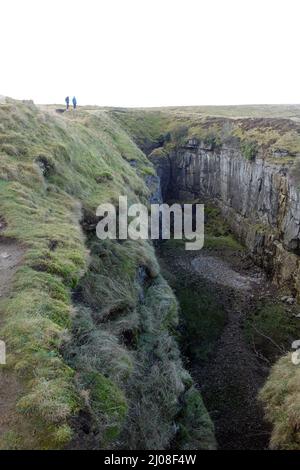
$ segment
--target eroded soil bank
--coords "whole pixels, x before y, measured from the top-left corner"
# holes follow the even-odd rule
[[[262,407],[258,399],[258,394],[268,375],[270,362],[251,342],[245,331],[245,321],[256,309],[259,301],[274,297],[274,288],[267,281],[264,275],[241,250],[210,248],[195,252],[184,251],[184,244],[173,241],[161,243],[158,253],[164,274],[174,289],[180,303],[182,321],[180,326],[181,346],[188,363],[187,365],[200,389],[206,406],[214,422],[218,449],[267,449],[270,436],[270,428],[264,419]]]

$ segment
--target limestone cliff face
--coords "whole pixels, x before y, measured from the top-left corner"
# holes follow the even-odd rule
[[[285,285],[300,298],[300,193],[293,184],[288,174],[287,168],[265,162],[259,155],[254,162],[248,161],[242,154],[238,147],[224,145],[216,150],[192,138],[187,144],[172,151],[168,154],[156,154],[150,157],[157,169],[158,177],[160,175],[163,198],[188,202],[197,199],[204,202],[211,199],[220,206],[225,217],[240,240],[246,244],[256,261],[270,273],[278,284]]]

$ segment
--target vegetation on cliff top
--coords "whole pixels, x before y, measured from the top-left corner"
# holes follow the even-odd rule
[[[219,144],[239,149],[249,148],[249,143],[255,143],[255,153],[275,164],[292,165],[296,157],[300,155],[300,116],[299,107],[275,106],[215,107],[155,108],[151,109],[123,110],[114,109],[109,112],[124,126],[140,147],[149,153],[149,149],[165,146],[168,150],[170,143],[174,145],[180,140],[182,144],[190,139],[195,138],[203,142],[209,142],[212,138]]]

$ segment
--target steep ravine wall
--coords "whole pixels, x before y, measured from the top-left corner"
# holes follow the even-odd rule
[[[216,202],[235,233],[251,252],[255,261],[267,270],[278,285],[287,287],[300,299],[300,246],[299,242],[300,218],[300,194],[292,183],[287,168],[277,165],[271,165],[258,156],[255,161],[249,161],[241,153],[239,148],[223,146],[217,149],[212,149],[197,140],[193,139],[167,154],[154,152],[150,158],[155,165],[160,178],[164,199],[188,202],[199,199],[200,203],[208,200]]]

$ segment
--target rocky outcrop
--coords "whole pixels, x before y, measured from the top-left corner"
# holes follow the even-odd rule
[[[229,146],[223,145],[217,149],[191,138],[185,145],[167,153],[154,151],[150,158],[157,168],[157,172],[161,179],[161,186],[164,199],[188,202],[198,199],[202,202],[212,200],[219,205],[223,214],[237,236],[249,249],[256,262],[265,268],[279,285],[284,285],[300,298],[300,193],[293,184],[290,178],[286,167],[267,163],[259,154],[255,161],[249,161],[242,154],[238,146]]]

